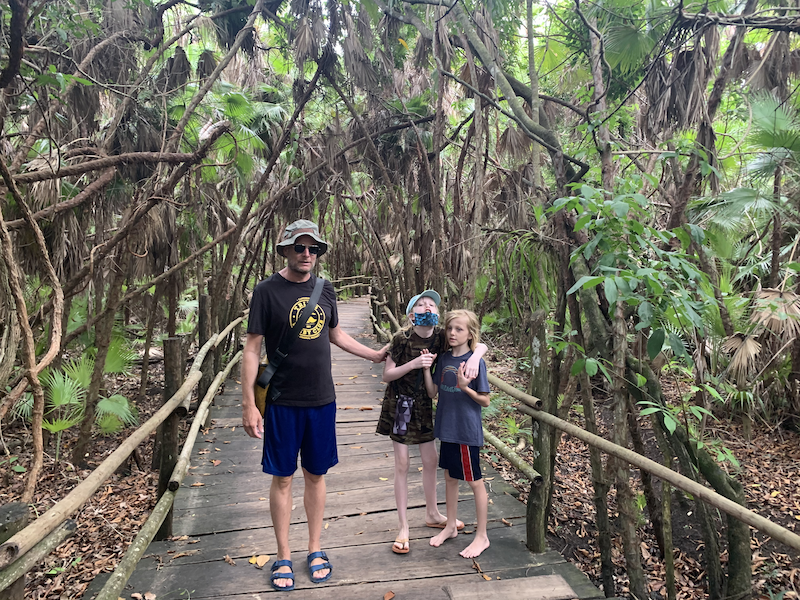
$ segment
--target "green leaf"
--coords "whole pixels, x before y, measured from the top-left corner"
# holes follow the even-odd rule
[[[704,230],[700,227],[692,223],[688,223],[687,226],[689,228],[690,234],[693,240],[699,245],[703,245],[705,241],[705,234]]]
[[[680,357],[681,356],[686,358],[688,362],[692,362],[683,342],[676,334],[670,332],[668,337],[670,346],[672,349],[676,357]]]
[[[647,326],[652,322],[653,316],[653,305],[649,302],[645,301],[640,304],[638,308],[638,314],[641,320],[643,325]]]
[[[581,216],[575,224],[574,231],[579,231],[583,229],[589,222],[594,215],[588,213]]]
[[[605,283],[604,288],[606,297],[612,311],[616,304],[618,296],[618,292],[616,284],[612,278],[608,278]]]
[[[647,343],[647,350],[650,360],[654,360],[661,351],[662,350],[666,334],[664,329],[658,329],[652,333]]]
[[[597,286],[597,285],[605,280],[605,277],[599,276],[582,276],[567,292],[567,296],[582,288],[585,289]]]
[[[673,416],[666,412],[663,413],[664,425],[670,434],[674,433],[679,423]]]
[[[596,247],[603,238],[602,233],[597,233],[588,243],[584,249],[583,254],[585,259],[589,259],[593,253]]]
[[[626,202],[620,201],[612,203],[611,208],[617,217],[624,218],[628,214],[630,207]]]
[[[570,375],[574,377],[580,374],[584,370],[585,362],[587,362],[583,359],[579,359],[574,362],[572,366],[570,371]]]
[[[586,359],[586,363],[585,367],[587,373],[590,377],[595,375],[598,371],[599,362],[595,359],[590,358]]]

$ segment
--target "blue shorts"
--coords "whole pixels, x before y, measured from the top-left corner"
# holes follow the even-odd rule
[[[300,452],[302,467],[311,474],[323,475],[338,462],[335,427],[336,407],[335,401],[323,406],[309,407],[279,406],[268,404],[264,420],[264,442],[262,460],[263,471],[274,476],[285,477],[291,476],[297,470],[297,457]]]
[[[439,460],[439,467],[448,471],[449,476],[454,479],[469,481],[478,481],[482,479],[479,456],[480,452],[480,447],[447,442],[441,442]]]

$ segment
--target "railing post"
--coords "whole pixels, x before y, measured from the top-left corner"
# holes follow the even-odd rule
[[[159,469],[158,498],[167,490],[171,475],[177,461],[179,452],[179,444],[178,433],[179,417],[174,410],[165,420],[159,428],[161,432],[161,447]],[[165,338],[163,343],[165,368],[163,398],[165,403],[176,393],[183,383],[184,366],[184,356],[183,341],[181,337]],[[171,508],[155,537],[156,540],[163,540],[172,536],[172,510]]]
[[[526,508],[526,520],[527,546],[530,551],[537,553],[546,552],[546,538],[552,478],[552,438],[555,434],[554,428],[538,421],[532,425],[534,447],[538,451],[532,467],[542,476],[542,484],[538,486],[531,485]],[[552,412],[555,394],[550,376],[544,321],[545,317],[544,312],[538,311],[531,318],[531,379],[529,390],[532,394],[543,399],[543,411]]]
[[[211,322],[212,316],[210,295],[203,294],[199,297],[198,318],[198,336],[199,338],[198,347],[202,348],[211,336],[213,332]],[[198,386],[198,398],[203,399],[213,380],[214,351],[213,350],[206,355],[201,368],[202,377]]]
[[[4,543],[15,534],[24,529],[27,524],[28,518],[28,510],[26,504],[19,502],[13,502],[0,507],[0,544]],[[4,590],[0,592],[0,600],[23,600],[24,587],[25,583],[25,576],[23,575],[12,584]]]

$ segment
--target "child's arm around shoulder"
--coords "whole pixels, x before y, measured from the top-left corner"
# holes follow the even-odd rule
[[[478,376],[481,360],[487,351],[488,349],[487,345],[481,342],[476,345],[476,349],[466,363],[466,373],[469,378],[473,379]]]
[[[489,392],[479,392],[470,387],[470,384],[476,377],[469,378],[466,374],[466,363],[461,363],[458,372],[458,388],[470,397],[471,399],[482,407],[488,407],[490,404],[490,396]]]

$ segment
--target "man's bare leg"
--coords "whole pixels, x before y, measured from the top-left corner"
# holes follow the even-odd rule
[[[323,475],[314,475],[303,469],[305,482],[304,503],[308,524],[309,533],[308,554],[321,550],[321,544],[320,540],[326,499],[326,485]],[[322,569],[315,572],[313,578],[322,579],[329,573],[330,569]],[[311,561],[311,567],[326,562],[321,558],[317,558]]]
[[[442,532],[430,539],[430,545],[436,547],[440,546],[446,539],[454,538],[458,535],[457,522],[457,511],[459,487],[459,480],[450,477],[449,470],[445,469],[446,493],[447,522]]]
[[[289,543],[289,526],[291,518],[292,494],[292,476],[285,477],[273,476],[270,491],[270,510],[277,543],[277,555],[276,560],[291,560],[291,553]],[[292,580],[284,578],[277,578],[274,583],[279,587],[292,586]],[[289,573],[293,570],[286,566],[277,568],[276,572],[283,573]]]

